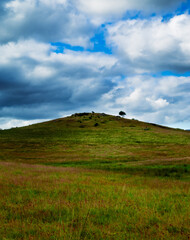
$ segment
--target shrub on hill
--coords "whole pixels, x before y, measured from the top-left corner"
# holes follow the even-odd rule
[[[87,116],[91,113],[83,112],[85,113],[75,113],[74,115],[75,117],[80,116]]]

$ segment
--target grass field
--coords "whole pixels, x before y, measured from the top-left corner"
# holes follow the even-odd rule
[[[113,239],[190,239],[190,174],[190,132],[181,130],[167,128],[160,126],[103,114],[80,114],[65,118],[21,128],[0,131],[0,239]]]

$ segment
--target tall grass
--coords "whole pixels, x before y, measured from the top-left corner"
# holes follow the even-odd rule
[[[189,186],[188,182],[178,180],[143,177],[97,170],[93,170],[56,167],[52,167],[11,163],[0,163],[0,184],[1,188],[0,195],[0,239],[111,239],[188,239],[190,236],[190,227],[189,223],[190,209],[190,203]]]

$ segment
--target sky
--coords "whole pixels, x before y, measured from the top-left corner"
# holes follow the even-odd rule
[[[78,112],[101,112],[116,115],[122,110],[126,112],[126,117],[183,129],[190,129],[190,0],[66,0],[0,0],[0,7],[0,129],[28,125],[34,123],[66,116]]]

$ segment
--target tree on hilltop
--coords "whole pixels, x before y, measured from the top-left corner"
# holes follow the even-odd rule
[[[123,117],[127,114],[123,111],[120,111],[119,114],[119,115]]]

